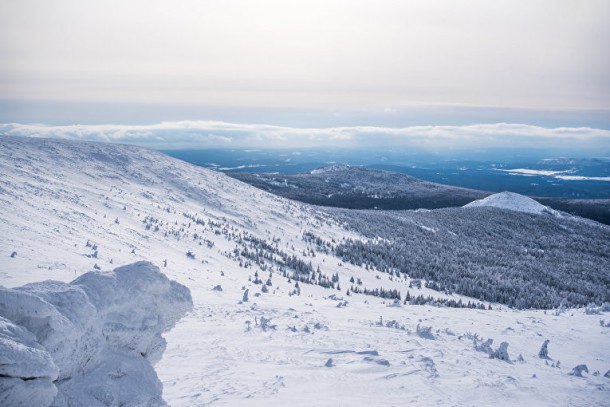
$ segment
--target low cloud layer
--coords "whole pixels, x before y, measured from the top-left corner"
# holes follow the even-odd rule
[[[348,148],[415,148],[429,150],[460,149],[512,148],[571,149],[586,150],[607,154],[610,146],[610,130],[583,127],[575,128],[566,127],[550,128],[521,124],[498,123],[457,126],[415,126],[400,128],[357,126],[347,127],[307,128],[285,127],[262,124],[241,124],[213,121],[176,121],[147,125],[77,125],[55,126],[40,124],[22,124],[14,123],[0,124],[0,134],[35,137],[135,144],[158,149],[199,148],[308,148],[325,147]]]

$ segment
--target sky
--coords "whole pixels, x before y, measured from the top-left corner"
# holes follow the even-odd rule
[[[53,135],[74,125],[95,126],[99,135],[100,125],[131,126],[179,126],[187,122],[222,122],[231,125],[255,125],[305,130],[315,128],[331,133],[338,127],[405,129],[423,126],[466,129],[470,126],[508,123],[545,128],[548,134],[566,128],[592,128],[597,134],[610,128],[610,4],[608,0],[500,0],[350,1],[156,0],[2,0],[0,8],[0,123],[20,125],[21,133],[31,123],[45,124]],[[588,140],[577,130],[574,142]],[[164,133],[169,148],[173,139]],[[174,146],[185,141],[176,139]]]

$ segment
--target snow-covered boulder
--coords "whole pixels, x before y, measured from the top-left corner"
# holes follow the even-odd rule
[[[57,394],[57,389],[53,382],[58,377],[58,369],[50,355],[38,342],[32,333],[4,318],[0,317],[0,406],[49,406]]]
[[[0,288],[0,315],[31,332],[45,349],[52,355],[54,361],[59,369],[58,379],[62,380],[77,374],[87,362],[93,358],[99,347],[101,332],[99,328],[96,310],[85,293],[80,287],[56,281],[45,281],[26,285],[13,289]]]
[[[54,406],[164,405],[161,385],[152,366],[160,359],[167,343],[160,334],[172,328],[181,317],[193,307],[189,289],[170,280],[149,262],[139,262],[107,272],[89,272],[68,284],[55,281],[38,282],[14,289],[0,288],[0,315],[5,323],[0,325],[0,366],[12,366],[11,361],[18,358],[22,370],[4,374],[9,378],[17,377],[28,385],[10,387],[15,400],[27,395],[31,380],[23,381],[23,377],[41,379],[49,387],[44,394],[55,396]],[[48,405],[48,397],[36,405]]]
[[[494,194],[482,199],[474,201],[465,205],[464,208],[481,207],[493,207],[510,210],[518,212],[537,214],[549,213],[557,216],[558,212],[550,208],[539,203],[533,199],[516,193],[508,192],[503,192]]]

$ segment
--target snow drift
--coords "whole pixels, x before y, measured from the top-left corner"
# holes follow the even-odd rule
[[[89,272],[68,284],[49,280],[12,289],[0,287],[0,405],[61,406],[95,406],[128,405],[164,405],[162,398],[162,386],[152,366],[161,358],[166,346],[161,334],[170,329],[192,308],[191,294],[187,287],[170,280],[149,262],[139,262],[107,272]]]
[[[526,213],[536,214],[549,213],[557,216],[558,212],[546,206],[545,206],[530,198],[519,194],[505,191],[500,193],[494,194],[482,199],[474,201],[465,205],[464,208],[477,207],[493,207]]]

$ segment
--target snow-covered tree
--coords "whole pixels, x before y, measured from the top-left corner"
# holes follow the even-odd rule
[[[546,340],[545,340],[539,352],[539,357],[543,359],[549,359],[548,352],[548,345],[550,341],[548,339]]]

